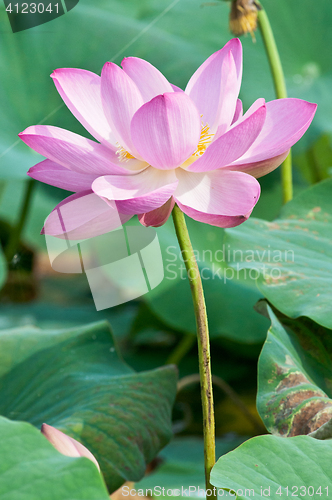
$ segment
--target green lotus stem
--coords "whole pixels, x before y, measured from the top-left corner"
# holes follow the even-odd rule
[[[26,189],[20,213],[19,221],[13,229],[11,233],[10,238],[6,247],[5,251],[5,255],[8,262],[11,262],[18,248],[20,241],[22,231],[23,231],[28,214],[29,209],[32,200],[34,188],[36,183],[33,179],[29,179],[26,183]]]
[[[217,495],[210,482],[210,475],[212,468],[215,464],[215,426],[213,396],[210,357],[210,346],[207,315],[202,283],[200,274],[193,250],[185,220],[184,214],[176,204],[172,212],[173,219],[176,233],[185,264],[189,280],[194,307],[197,329],[197,333],[201,394],[203,417],[204,453],[206,489],[211,491],[212,495],[208,497],[217,499]]]
[[[262,8],[261,4],[257,2],[261,8],[258,12],[258,23],[262,36],[269,62],[274,84],[276,95],[278,99],[287,97],[287,93],[284,75],[282,66],[279,54],[273,33],[266,11]],[[292,168],[291,150],[288,156],[284,161],[281,167],[282,190],[284,203],[290,201],[293,197]]]
[[[179,365],[179,364],[184,357],[190,350],[193,346],[196,341],[196,337],[192,334],[188,333],[189,334],[185,334],[181,340],[167,359],[166,364],[172,364]]]

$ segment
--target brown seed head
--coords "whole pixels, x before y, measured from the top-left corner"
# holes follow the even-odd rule
[[[231,32],[235,35],[238,36],[245,34],[249,32],[252,36],[257,27],[257,11],[260,10],[260,6],[253,0],[232,0],[231,10],[230,15],[230,23],[229,23]]]

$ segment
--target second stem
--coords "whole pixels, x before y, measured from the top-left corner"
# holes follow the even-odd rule
[[[210,498],[218,498],[210,482],[210,475],[212,468],[215,464],[215,425],[210,355],[210,346],[207,315],[202,283],[198,266],[195,257],[191,243],[183,212],[175,204],[172,213],[175,229],[177,237],[185,264],[189,280],[194,307],[197,330],[200,381],[203,418],[204,450],[206,489],[211,491]]]
[[[267,14],[259,2],[258,2],[261,8],[258,12],[258,21],[259,25],[269,62],[275,88],[276,96],[278,99],[287,97],[287,93],[284,75],[282,65],[273,33]],[[292,167],[292,163],[291,150],[281,166],[282,189],[283,193],[283,200],[285,204],[293,198]]]

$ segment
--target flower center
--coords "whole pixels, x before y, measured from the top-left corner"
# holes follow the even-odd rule
[[[203,125],[202,121],[202,126],[200,139],[198,144],[197,149],[193,155],[193,156],[198,157],[200,157],[205,151],[207,147],[211,142],[214,135],[215,134],[209,134],[209,128],[210,128],[208,124]]]
[[[128,162],[129,159],[134,159],[136,158],[132,155],[121,146],[117,143],[118,147],[119,146],[116,152],[116,154],[118,157],[120,162]]]
[[[214,134],[210,134],[209,131],[209,126],[206,122],[205,126],[203,120],[201,123],[201,133],[199,142],[196,150],[181,166],[180,164],[180,168],[185,169],[191,165],[193,163],[201,156],[202,156],[206,149],[212,141]],[[204,115],[201,115],[201,119],[202,117]]]
[[[210,126],[206,123],[205,126],[203,120],[201,123],[201,133],[199,142],[196,150],[181,166],[182,168],[186,168],[191,164],[204,153],[206,149],[211,142],[214,135],[209,133]],[[117,144],[118,148],[116,152],[120,162],[127,162],[131,159],[135,159],[136,158],[132,155],[118,143]]]

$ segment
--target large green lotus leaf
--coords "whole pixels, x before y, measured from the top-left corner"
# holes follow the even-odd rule
[[[255,286],[255,282],[249,278],[244,279],[241,272],[235,272],[225,265],[227,249],[223,242],[224,233],[222,229],[209,226],[186,218],[191,239],[200,270],[204,289],[207,307],[211,337],[223,337],[245,343],[258,343],[265,339],[268,323],[254,311],[254,305],[261,296]],[[165,274],[163,283],[144,297],[154,313],[173,328],[195,334],[196,328],[193,304],[188,280],[186,276],[185,265],[176,238],[173,224],[170,219],[165,225],[157,230],[158,235],[162,250]]]
[[[67,306],[51,303],[45,301],[3,305],[0,306],[0,329],[15,328],[30,325],[45,329],[68,328],[72,328],[79,325],[84,325],[95,321],[106,320],[110,322],[114,336],[119,340],[126,337],[129,333],[131,325],[137,312],[137,306],[134,304],[127,304],[125,308],[114,308],[108,309],[101,313],[96,310],[91,297],[91,303],[87,301],[83,306],[70,306],[69,300],[77,298],[68,296],[64,299],[69,301]],[[65,280],[59,290],[60,297],[64,288],[70,288]],[[84,291],[88,292],[88,286]]]
[[[289,497],[298,497],[308,500],[312,498],[328,498],[332,488],[332,474],[330,464],[332,457],[332,446],[330,441],[320,441],[307,436],[299,436],[287,439],[275,436],[267,435],[253,438],[247,441],[235,450],[220,458],[212,470],[210,482],[216,487],[231,492],[227,494],[221,491],[219,495],[240,500],[255,498],[261,499],[268,498],[274,499]]]
[[[199,0],[183,0],[171,3],[167,0],[126,0],[80,0],[77,6],[67,14],[44,25],[12,34],[3,4],[0,8],[1,40],[0,64],[3,69],[0,80],[1,108],[0,112],[1,134],[1,178],[24,177],[26,170],[41,158],[16,138],[17,134],[29,125],[39,123],[52,124],[84,134],[83,129],[63,105],[49,77],[53,70],[60,67],[80,67],[99,73],[106,60],[113,60],[119,64],[123,56],[136,56],[144,58],[157,66],[173,83],[184,87],[192,74],[209,55],[223,46],[232,36],[228,29],[229,4],[225,2],[203,2]],[[270,16],[284,65],[290,95],[318,102],[319,106],[313,129],[324,131],[332,129],[330,117],[332,112],[330,94],[332,78],[332,64],[330,56],[332,11],[329,0],[320,0],[314,8],[310,0],[278,0],[266,0],[264,4]],[[274,98],[272,81],[261,37],[257,32],[257,44],[252,43],[251,37],[242,38],[244,49],[244,76],[241,94],[247,108],[257,97]]]
[[[89,460],[85,458],[73,458],[62,455],[50,444],[40,432],[28,423],[16,422],[0,417],[0,499],[5,500],[33,500],[37,499],[48,500],[107,500],[109,497],[103,480],[95,465]]]
[[[171,366],[140,373],[136,373],[124,363],[116,350],[108,323],[102,322],[70,330],[46,331],[28,327],[0,332],[0,413],[8,418],[28,421],[38,427],[44,422],[60,429],[83,443],[97,457],[109,489],[114,490],[126,480],[139,480],[144,474],[147,465],[171,437],[171,411],[176,392],[176,370]]]
[[[266,427],[271,433],[286,437],[312,433],[328,423],[332,417],[332,331],[322,327],[307,318],[295,320],[282,316],[280,321],[269,306],[265,302],[258,304],[271,319],[271,326],[258,362],[258,385],[257,408]]]
[[[230,245],[228,264],[236,268],[240,267],[246,271],[253,270],[256,274],[258,287],[265,297],[281,312],[291,317],[306,316],[328,328],[332,328],[332,238],[332,180],[327,180],[306,190],[283,208],[278,219],[270,223],[262,220],[252,218],[237,228],[226,230],[226,244]]]
[[[162,451],[158,457],[159,461],[156,470],[152,473],[144,477],[140,482],[135,484],[135,489],[152,489],[153,496],[157,498],[159,489],[172,490],[174,495],[167,494],[167,496],[188,496],[190,486],[190,496],[198,496],[198,488],[204,490],[205,486],[204,463],[204,448],[203,439],[196,437],[175,437]],[[228,452],[241,444],[246,438],[234,435],[224,438],[216,438],[216,453],[218,457]],[[192,487],[196,488],[195,492]]]

